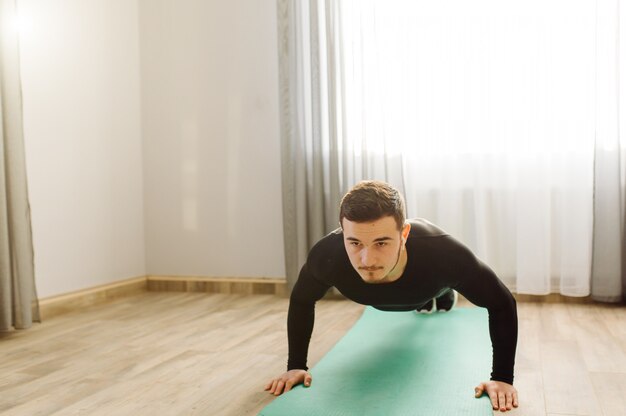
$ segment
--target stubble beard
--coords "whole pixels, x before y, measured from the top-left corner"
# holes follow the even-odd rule
[[[390,274],[394,271],[397,266],[399,262],[402,251],[402,249],[403,245],[401,243],[398,252],[396,261],[394,265],[385,276],[384,276],[380,279],[374,281],[381,283],[387,281]],[[364,270],[368,275],[369,279],[374,279],[374,275],[377,270],[384,269],[383,267],[367,268],[363,267],[359,267],[359,270]]]

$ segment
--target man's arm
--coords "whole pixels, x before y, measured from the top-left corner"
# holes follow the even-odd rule
[[[493,353],[491,380],[502,381],[512,385],[514,376],[514,368],[518,331],[516,301],[510,292],[496,276],[494,272],[477,258],[477,263],[475,275],[463,283],[457,290],[465,296],[469,301],[478,306],[487,308],[489,316],[489,327]]]
[[[452,280],[449,284],[476,306],[487,308],[489,315],[489,327],[493,353],[493,362],[491,380],[502,381],[513,385],[514,368],[518,329],[516,302],[511,293],[490,268],[461,243],[448,236],[453,241],[447,254],[450,258],[448,271]]]
[[[516,302],[511,293],[491,269],[474,255],[467,247],[453,239],[454,243],[450,254],[455,261],[451,262],[453,269],[449,271],[455,280],[450,284],[471,302],[478,306],[487,308],[489,315],[489,327],[493,353],[493,359],[491,381],[480,383],[475,390],[477,398],[484,393],[488,394],[494,409],[507,410],[518,406],[517,392],[513,385],[515,356],[517,343],[518,329]]]
[[[278,395],[288,391],[297,384],[303,383],[308,387],[312,381],[312,376],[308,373],[307,360],[308,350],[314,323],[315,302],[322,298],[330,287],[316,279],[306,263],[301,269],[298,280],[291,293],[288,315],[288,336],[289,354],[287,368],[287,372],[269,382],[265,387],[271,394]]]
[[[510,292],[487,266],[478,260],[483,270],[483,279],[491,280],[495,278],[500,287],[499,294],[502,303],[484,305],[489,311],[489,324],[493,353],[493,359],[491,381],[479,383],[475,388],[475,397],[480,397],[484,394],[488,395],[494,410],[506,411],[519,406],[518,395],[517,391],[513,385],[514,366],[518,329],[516,302]],[[479,306],[483,306],[473,294],[466,297],[471,301]]]
[[[322,283],[313,276],[306,263],[301,269],[298,280],[291,293],[288,316],[288,335],[289,353],[287,370],[302,369],[307,370],[307,359],[310,340],[314,325],[315,311],[315,303],[324,296],[330,287]]]

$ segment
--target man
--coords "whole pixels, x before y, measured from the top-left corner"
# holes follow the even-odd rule
[[[343,197],[340,208],[340,228],[320,240],[311,250],[291,295],[288,316],[288,338],[289,348],[288,371],[268,383],[264,389],[276,396],[301,383],[309,387],[313,381],[306,364],[309,343],[313,328],[315,303],[334,285],[348,299],[386,311],[432,311],[435,307],[444,312],[452,308],[456,300],[455,289],[476,305],[488,309],[490,334],[493,350],[493,365],[490,381],[480,383],[475,389],[475,398],[487,392],[494,408],[504,412],[518,406],[517,392],[513,385],[513,371],[517,338],[517,322],[516,303],[512,295],[490,268],[474,256],[468,248],[428,221],[422,219],[405,221],[404,201],[397,190],[384,182],[365,181],[358,184]]]

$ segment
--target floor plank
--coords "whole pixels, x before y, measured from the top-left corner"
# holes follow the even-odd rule
[[[622,373],[597,373],[591,372],[591,378],[595,392],[599,400],[604,416],[624,416],[626,413],[626,374]]]

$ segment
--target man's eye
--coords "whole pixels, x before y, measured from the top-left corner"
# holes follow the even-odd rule
[[[386,246],[388,244],[385,242],[379,242],[376,244],[380,247]]]
[[[351,245],[356,247],[360,245],[360,243],[358,242],[352,242],[350,243]]]

